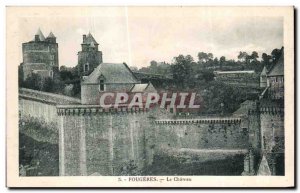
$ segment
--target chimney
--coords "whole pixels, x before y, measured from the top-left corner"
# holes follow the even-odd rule
[[[83,44],[86,40],[86,35],[83,35]]]

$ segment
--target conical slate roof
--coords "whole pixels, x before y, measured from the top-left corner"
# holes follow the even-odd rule
[[[40,29],[41,28],[39,28],[35,35],[38,35],[40,40],[40,41],[44,41],[45,39],[45,38],[43,34]]]
[[[91,44],[93,41],[94,45],[99,45],[91,34],[90,32],[86,37],[84,41],[83,40],[83,44]]]
[[[50,32],[48,36],[48,38],[55,38],[54,34],[51,32]]]

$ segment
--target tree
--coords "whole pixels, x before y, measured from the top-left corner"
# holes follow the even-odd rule
[[[207,56],[207,60],[210,61],[208,60],[213,60],[213,54],[212,53],[208,53]]]
[[[189,79],[191,74],[191,67],[193,60],[192,56],[188,55],[187,56],[179,55],[179,56],[174,58],[174,63],[171,67],[171,72],[172,70],[173,77],[176,83],[179,88],[183,89],[185,85],[187,85]]]
[[[54,92],[54,80],[53,82],[52,78],[48,77],[46,78],[45,79],[43,85],[42,91],[49,92]]]
[[[276,48],[277,49],[274,49],[271,53],[271,55],[274,62],[275,60],[275,62],[280,58],[281,54],[281,50]]]
[[[226,60],[225,56],[221,56],[220,61],[220,66],[221,70],[224,65],[226,61]]]
[[[248,58],[248,54],[245,52],[240,51],[238,57],[238,59],[245,62]]]
[[[215,66],[215,67],[219,66],[219,61],[217,57],[215,57],[213,61],[213,66]]]
[[[199,51],[198,56],[199,63],[203,63],[202,64],[207,62],[208,58],[208,57],[207,53],[201,52],[200,53]]]
[[[258,53],[255,51],[253,51],[251,55],[251,59],[255,61],[257,61],[257,58],[259,58]]]
[[[262,62],[264,66],[266,66],[267,69],[269,69],[271,65],[270,59],[271,61],[272,58],[273,57],[265,53],[263,53],[262,56]]]
[[[36,74],[37,73],[32,73],[32,74],[28,76],[26,80],[24,82],[24,87],[27,88],[37,90],[42,90],[43,86],[43,81],[40,75]]]
[[[158,65],[158,63],[154,60],[153,59],[150,63],[150,67],[155,67],[155,69]]]

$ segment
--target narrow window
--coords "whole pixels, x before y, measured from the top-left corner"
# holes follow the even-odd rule
[[[100,91],[104,91],[104,80],[102,79],[100,79],[100,83],[99,88]]]
[[[89,70],[89,66],[90,65],[86,64],[84,66],[84,72],[90,71]]]

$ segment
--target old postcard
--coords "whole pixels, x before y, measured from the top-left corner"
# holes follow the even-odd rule
[[[7,187],[294,187],[294,7],[161,7],[7,7],[6,29],[7,51]]]

